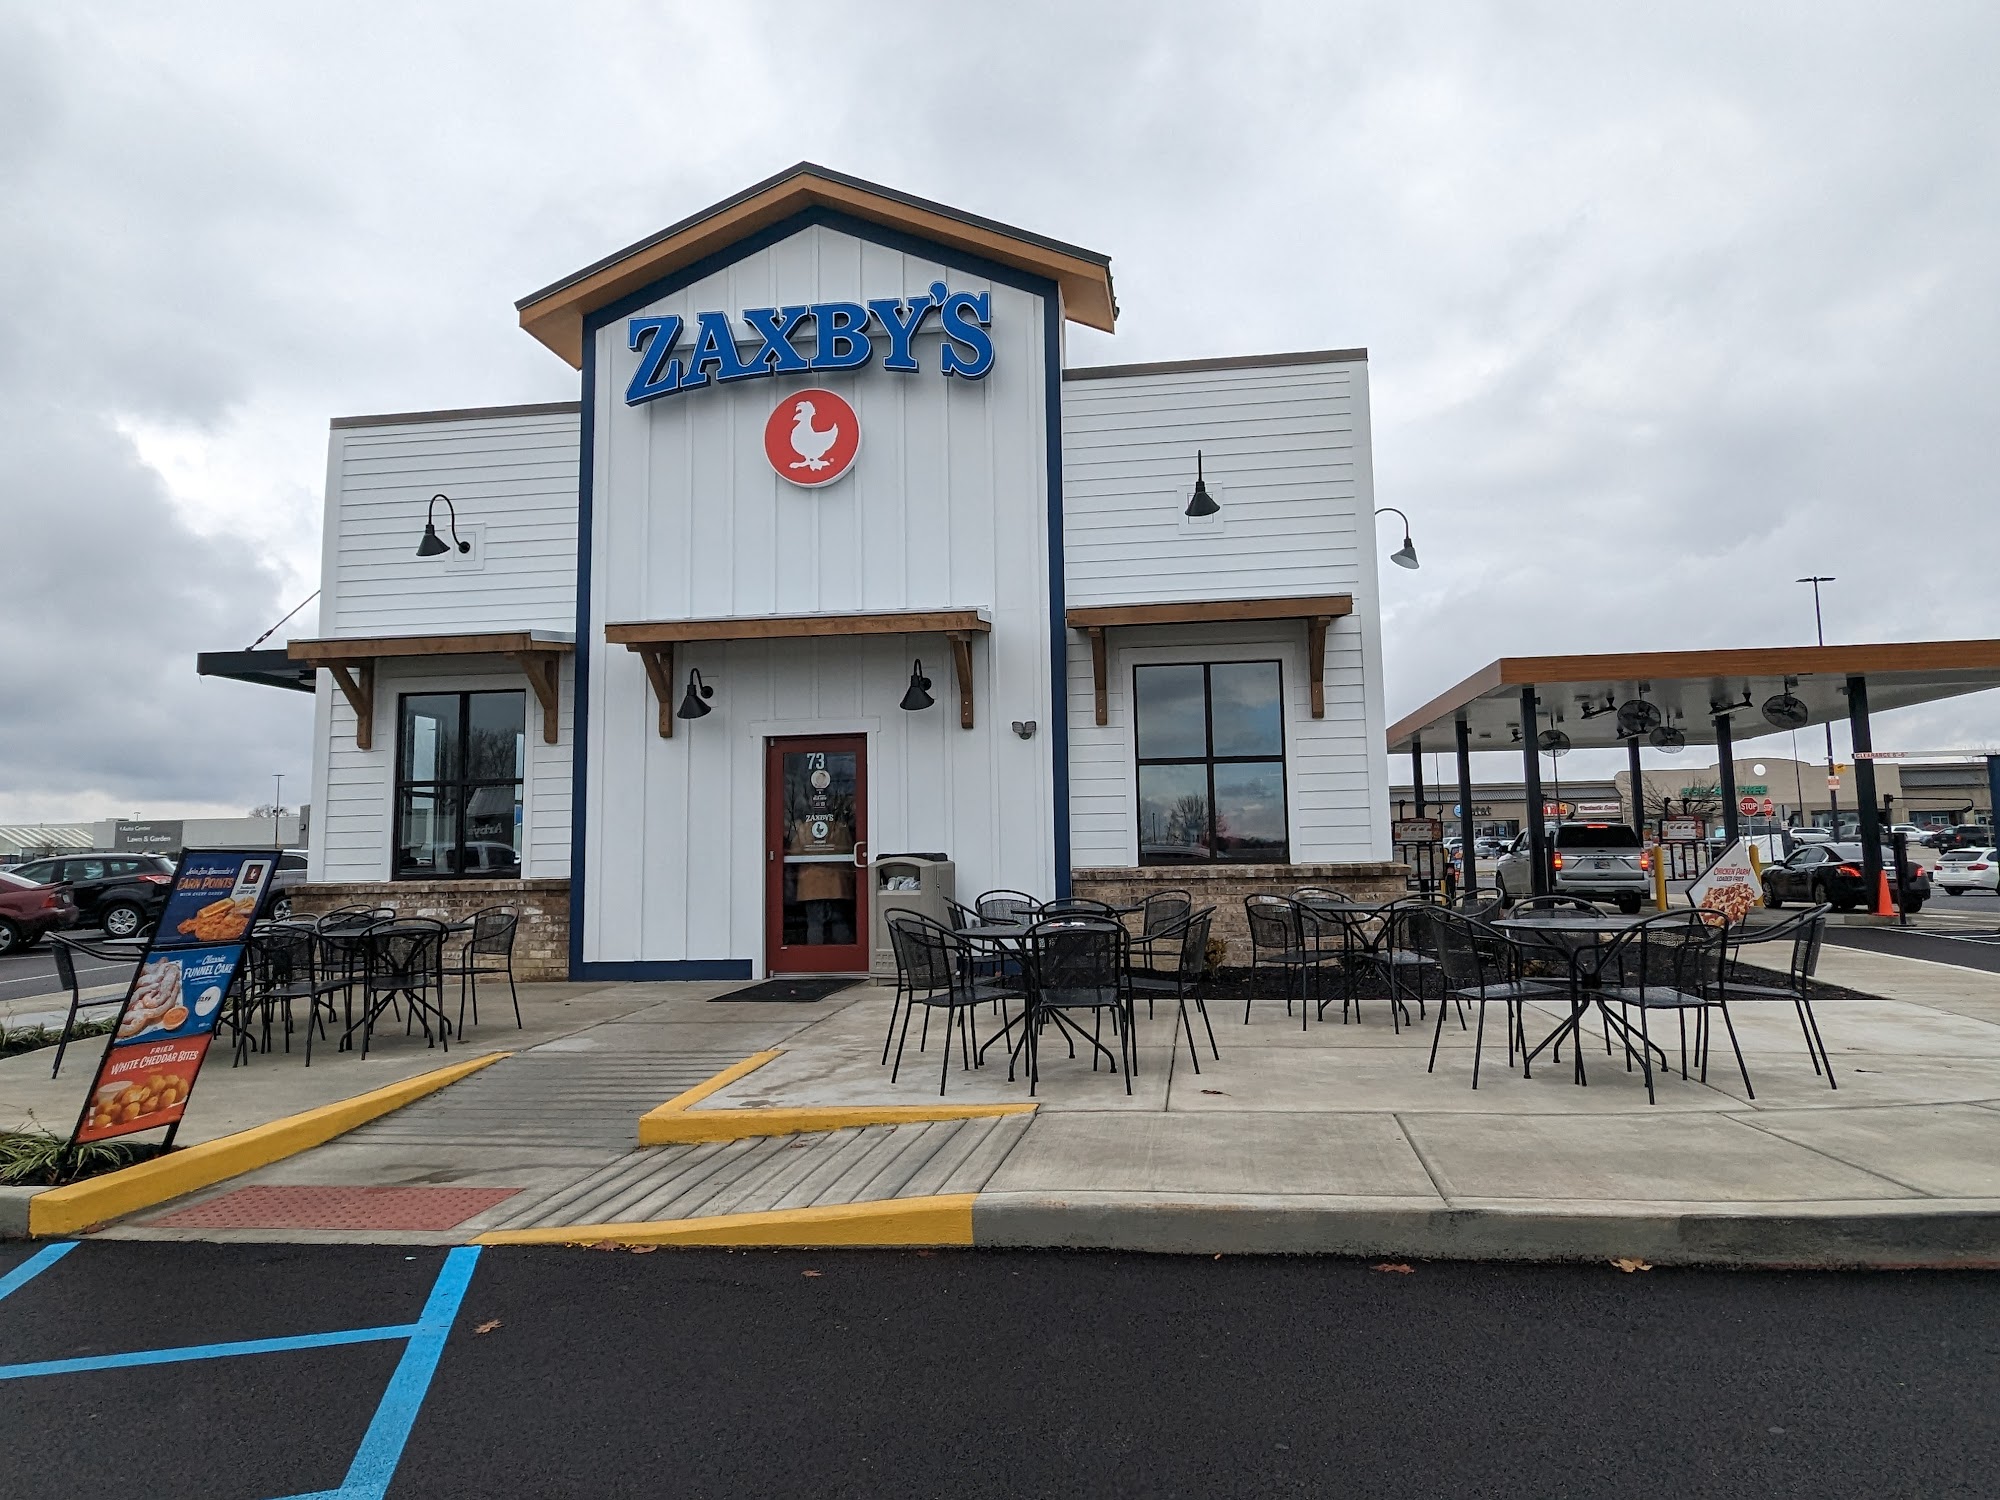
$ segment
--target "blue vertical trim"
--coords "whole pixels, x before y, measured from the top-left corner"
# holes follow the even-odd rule
[[[76,1248],[78,1241],[66,1241],[46,1246],[0,1278],[0,1300],[5,1298],[51,1267],[65,1255]]]
[[[595,643],[590,632],[595,400],[596,326],[587,321],[584,328],[579,457],[578,560],[573,699],[569,949],[568,974],[571,981],[582,978],[587,802],[587,763],[590,660]]]
[[[349,1500],[378,1500],[386,1494],[481,1253],[478,1246],[461,1246],[450,1250],[412,1336],[382,1398],[338,1494]]]
[[[1063,521],[1061,315],[1055,288],[1044,296],[1044,351],[1046,392],[1049,585],[1052,687],[1050,726],[1052,770],[1052,801],[1055,894],[1060,900],[1071,895],[1070,773],[1067,724],[1067,623]]]

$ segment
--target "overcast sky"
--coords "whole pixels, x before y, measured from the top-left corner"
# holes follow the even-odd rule
[[[197,650],[242,647],[316,586],[328,418],[337,414],[574,398],[578,377],[515,325],[516,297],[803,158],[1110,253],[1123,313],[1116,336],[1070,329],[1071,364],[1365,345],[1371,355],[1377,497],[1410,513],[1423,570],[1384,568],[1387,698],[1393,718],[1499,654],[1809,641],[1808,572],[1827,573],[1830,641],[2000,635],[2000,293],[1999,10],[1990,4],[1574,5],[771,4],[175,4],[0,7],[0,821],[243,810],[309,780],[310,699],[192,675]],[[2000,742],[2000,693],[1886,717],[1879,747]],[[312,630],[310,609],[274,639]]]

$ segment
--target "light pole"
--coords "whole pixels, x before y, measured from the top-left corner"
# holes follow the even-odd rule
[[[281,824],[282,814],[282,789],[283,773],[274,773],[274,781],[275,787],[273,809],[273,848],[282,848]]]
[[[1833,836],[1837,841],[1840,836],[1838,789],[1838,777],[1835,766],[1831,727],[1831,714],[1825,722],[1826,762]],[[1795,581],[1811,585],[1813,591],[1817,644],[1823,647],[1825,643],[1820,595],[1820,584],[1838,581],[1833,575],[1815,575]]]

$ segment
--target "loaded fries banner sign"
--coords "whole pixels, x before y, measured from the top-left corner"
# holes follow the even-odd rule
[[[273,850],[189,852],[183,856],[159,923],[135,973],[71,1140],[75,1145],[178,1124],[220,1018],[225,998],[243,963],[246,936],[269,886],[275,863]]]

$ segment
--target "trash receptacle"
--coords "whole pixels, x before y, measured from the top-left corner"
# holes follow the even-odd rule
[[[872,951],[871,975],[891,978],[897,972],[887,919],[893,911],[914,911],[946,925],[951,925],[946,903],[955,897],[954,864],[942,853],[905,853],[872,857],[870,862]]]

